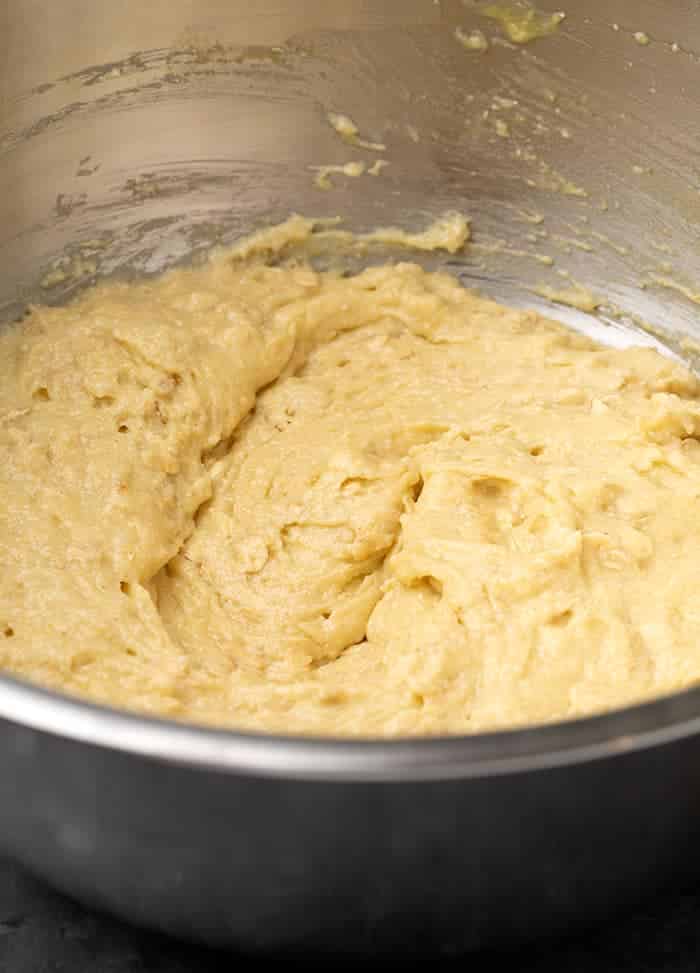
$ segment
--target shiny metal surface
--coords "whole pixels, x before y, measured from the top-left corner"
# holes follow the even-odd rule
[[[693,360],[692,339],[698,340],[697,229],[700,201],[695,147],[700,133],[700,20],[693,0],[570,0],[559,32],[525,47],[513,45],[471,5],[454,0],[217,1],[96,4],[81,0],[7,0],[0,12],[0,314],[9,321],[31,300],[62,301],[100,275],[153,273],[291,212],[344,218],[353,230],[389,223],[414,227],[447,209],[461,209],[473,219],[473,245],[459,258],[430,258],[486,292],[513,303],[550,307],[532,288],[550,287],[583,306],[599,305],[596,316],[564,304],[555,314],[611,343],[659,342]],[[604,916],[656,885],[697,877],[700,797],[695,770],[700,754],[700,690],[577,723],[466,738],[378,743],[278,739],[204,730],[119,714],[2,679],[0,683],[0,844],[39,873],[84,901],[180,935],[251,949],[433,950],[451,953],[563,929]],[[311,166],[381,158],[390,163],[378,176],[334,177],[331,191],[318,190]],[[350,114],[365,137],[387,145],[382,155],[340,141],[326,121],[328,110]],[[484,54],[466,51],[454,37],[457,27],[485,30],[491,48]]]

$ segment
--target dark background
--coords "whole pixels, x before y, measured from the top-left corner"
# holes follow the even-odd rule
[[[12,863],[0,859],[0,972],[5,973],[210,973],[259,965],[250,959],[193,947],[127,926],[109,918],[92,913],[52,891]],[[665,895],[622,919],[618,919],[585,934],[579,940],[542,944],[536,948],[522,949],[505,961],[518,973],[673,973],[695,973],[700,970],[700,889],[684,895]],[[445,963],[441,968],[459,970],[490,968],[494,958],[480,955]],[[319,969],[336,968],[335,957],[317,965]],[[383,959],[380,967],[391,966],[390,961]]]

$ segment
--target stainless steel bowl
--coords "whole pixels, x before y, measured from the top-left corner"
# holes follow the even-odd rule
[[[526,46],[511,43],[496,23],[458,0],[328,0],[323,5],[299,0],[181,0],[105,5],[79,0],[6,0],[0,30],[0,306],[9,321],[31,300],[60,302],[102,274],[150,274],[294,211],[320,216],[342,215],[353,230],[389,223],[413,227],[448,208],[473,217],[474,244],[463,256],[436,260],[468,283],[511,303],[547,307],[543,294],[569,291],[556,315],[612,344],[648,341],[694,361],[692,340],[700,338],[696,273],[700,200],[696,151],[700,134],[700,20],[694,0],[569,0],[560,31]],[[3,848],[63,890],[127,918],[192,938],[250,949],[456,951],[540,935],[607,915],[653,888],[697,876],[700,829],[700,689],[588,720],[454,739],[349,742],[268,737],[203,729],[119,713],[0,678],[0,840]],[[328,110],[352,115],[367,138],[385,143],[388,166],[377,177],[337,178],[327,193],[316,188],[311,167],[378,155],[343,142],[327,123]],[[467,51],[455,37],[455,28],[482,29],[491,40],[487,53]]]

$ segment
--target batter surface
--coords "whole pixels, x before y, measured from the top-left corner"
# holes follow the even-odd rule
[[[390,735],[472,731],[589,713],[689,685],[700,678],[700,386],[688,371],[650,349],[608,350],[534,313],[506,309],[412,263],[375,267],[353,277],[316,272],[299,261],[267,266],[264,251],[312,230],[298,219],[257,244],[154,281],[99,286],[65,308],[33,308],[25,321],[0,339],[0,666],[32,680],[122,707],[234,727],[320,734]]]

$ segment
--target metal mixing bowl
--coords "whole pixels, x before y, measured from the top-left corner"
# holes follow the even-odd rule
[[[9,321],[31,300],[60,302],[102,274],[149,274],[290,213],[344,217],[353,230],[389,223],[413,228],[449,208],[471,215],[475,242],[462,256],[429,260],[504,301],[546,308],[548,302],[531,290],[566,291],[578,308],[560,306],[556,315],[610,343],[656,342],[693,360],[691,339],[700,337],[694,280],[700,209],[696,148],[700,134],[700,17],[694,0],[567,0],[567,18],[557,33],[522,47],[509,42],[498,24],[458,0],[257,0],[177,0],[99,4],[83,0],[5,0],[0,16],[0,306]],[[119,713],[0,678],[0,838],[3,848],[66,892],[135,921],[186,936],[250,949],[435,950],[449,952],[538,935],[606,915],[654,887],[697,876],[700,829],[700,690],[578,722],[465,738],[371,742],[291,739],[213,731]],[[352,115],[366,138],[385,143],[388,166],[377,176],[335,177],[333,190],[318,190],[311,167],[379,156],[341,141],[326,120],[328,110]],[[482,29],[491,40],[488,52],[467,51],[455,36],[455,28]]]

